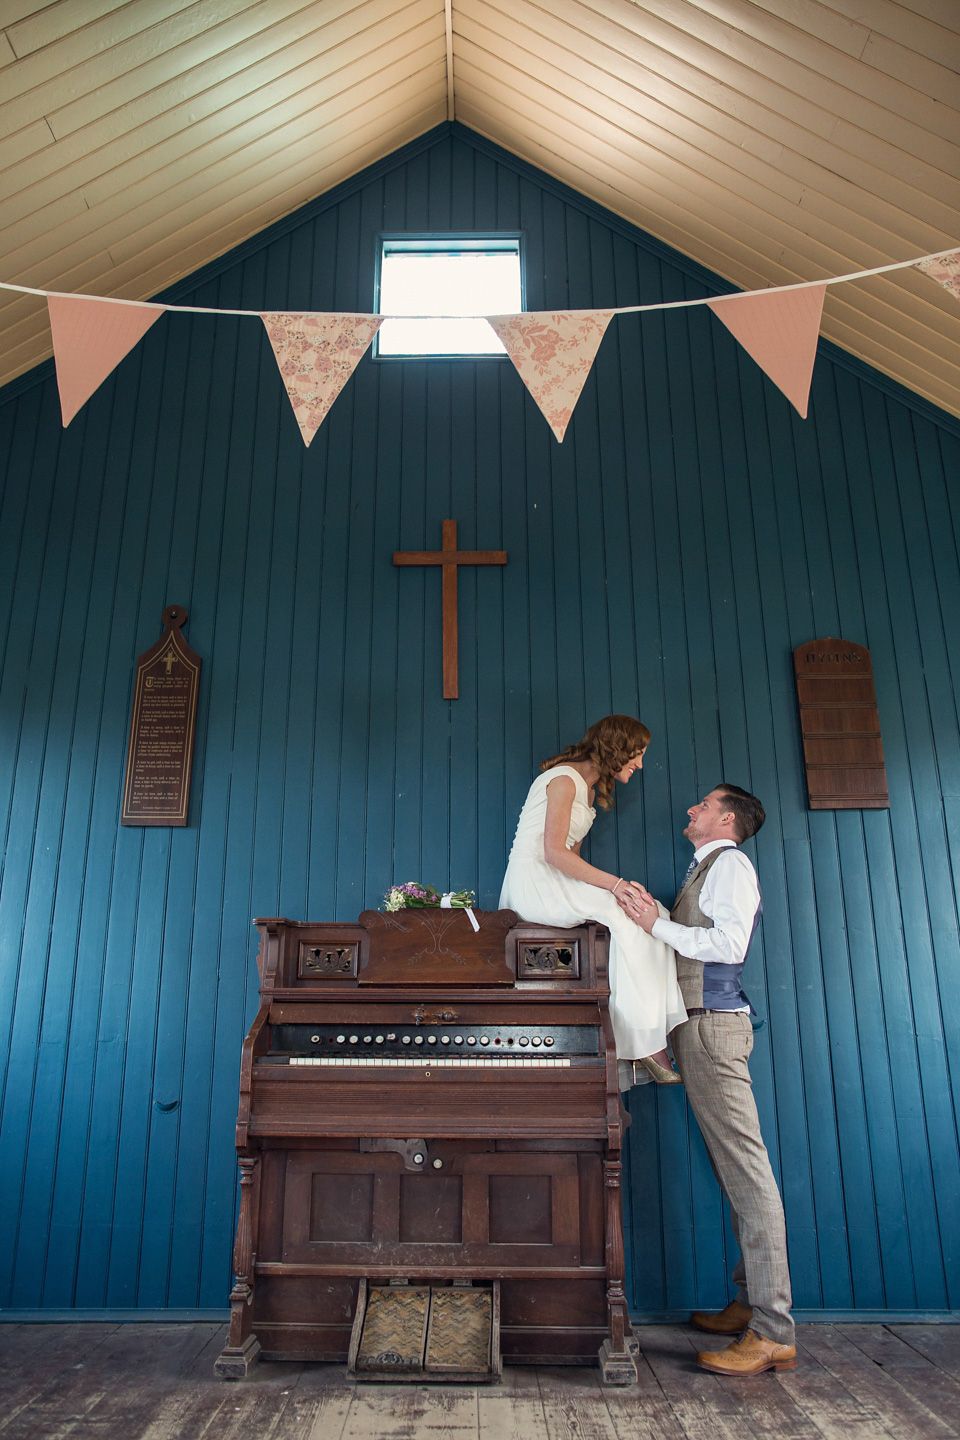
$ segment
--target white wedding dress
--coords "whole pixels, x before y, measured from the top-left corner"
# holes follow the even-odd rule
[[[618,1059],[627,1060],[651,1056],[664,1048],[670,1029],[687,1019],[676,975],[676,957],[673,949],[645,932],[625,914],[609,891],[567,876],[544,859],[544,838],[548,784],[559,775],[569,775],[577,786],[566,844],[571,849],[589,832],[596,812],[588,803],[588,785],[576,769],[560,764],[540,774],[531,787],[522,809],[501,892],[499,907],[512,909],[525,921],[570,928],[592,918],[610,929],[609,973],[611,993],[610,1009]]]

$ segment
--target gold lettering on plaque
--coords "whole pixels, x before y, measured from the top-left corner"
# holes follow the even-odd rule
[[[121,824],[144,826],[182,826],[187,824],[201,659],[187,645],[180,632],[187,615],[182,607],[172,606],[163,611],[164,633],[158,643],[138,658],[121,819]]]

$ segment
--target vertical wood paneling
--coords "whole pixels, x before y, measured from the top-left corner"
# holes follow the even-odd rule
[[[723,775],[760,793],[770,818],[754,845],[766,905],[747,984],[760,1016],[753,1069],[761,1118],[786,1201],[797,1306],[809,1309],[956,1309],[959,1158],[950,1079],[960,1061],[957,890],[960,821],[957,459],[957,427],[821,353],[810,420],[801,422],[706,310],[614,321],[560,448],[508,362],[362,362],[308,451],[303,448],[260,326],[250,320],[167,317],[61,433],[50,375],[2,398],[0,526],[0,826],[0,1038],[4,1047],[1,1304],[19,1307],[211,1307],[226,1303],[235,1186],[232,1135],[239,1047],[256,990],[251,915],[352,919],[396,878],[478,887],[482,906],[494,905],[519,806],[538,762],[611,708],[640,713],[655,735],[644,769],[590,838],[597,863],[641,877],[668,900],[686,864],[685,808]],[[379,230],[522,229],[528,308],[622,305],[711,294],[711,277],[457,128],[331,196],[183,287],[177,298],[224,307],[370,308]],[[724,1303],[733,1246],[728,1220],[682,1095],[645,1088],[630,1095],[628,1241],[634,1306],[647,1312]],[[893,803],[888,813],[807,813],[790,662],[795,644],[831,632],[872,648]],[[132,669],[173,600],[189,609],[189,640],[205,659],[190,826],[177,832],[117,828]],[[446,517],[457,519],[461,548],[506,548],[508,567],[460,571],[460,701],[441,700],[439,574],[392,567],[394,548],[435,548]]]

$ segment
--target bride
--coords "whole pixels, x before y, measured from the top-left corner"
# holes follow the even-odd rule
[[[661,1084],[681,1084],[665,1050],[667,1033],[687,1018],[676,977],[675,951],[644,932],[620,907],[625,891],[638,891],[636,884],[591,865],[580,856],[580,845],[595,819],[594,798],[601,809],[611,808],[614,781],[626,784],[641,766],[651,733],[641,722],[625,715],[610,715],[590,726],[581,742],[542,762],[541,773],[531,787],[522,809],[501,892],[499,907],[511,909],[528,922],[574,927],[591,918],[610,929],[610,1008],[619,1064],[620,1089],[652,1079]]]

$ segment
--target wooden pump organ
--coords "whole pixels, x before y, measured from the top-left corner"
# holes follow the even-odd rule
[[[608,1002],[607,931],[593,922],[568,930],[522,923],[512,911],[476,912],[477,933],[462,910],[421,909],[395,913],[363,912],[355,924],[298,923],[279,918],[259,919],[260,1008],[243,1046],[237,1136],[241,1189],[228,1341],[215,1367],[223,1377],[243,1377],[258,1358],[344,1362],[363,1379],[496,1379],[502,1362],[600,1364],[606,1383],[626,1385],[636,1380],[635,1348],[626,1307],[621,1210],[621,1150],[624,1125]],[[486,1316],[478,1350],[465,1359],[455,1351],[477,1328],[476,1313]],[[385,1322],[396,1311],[405,1340]]]

